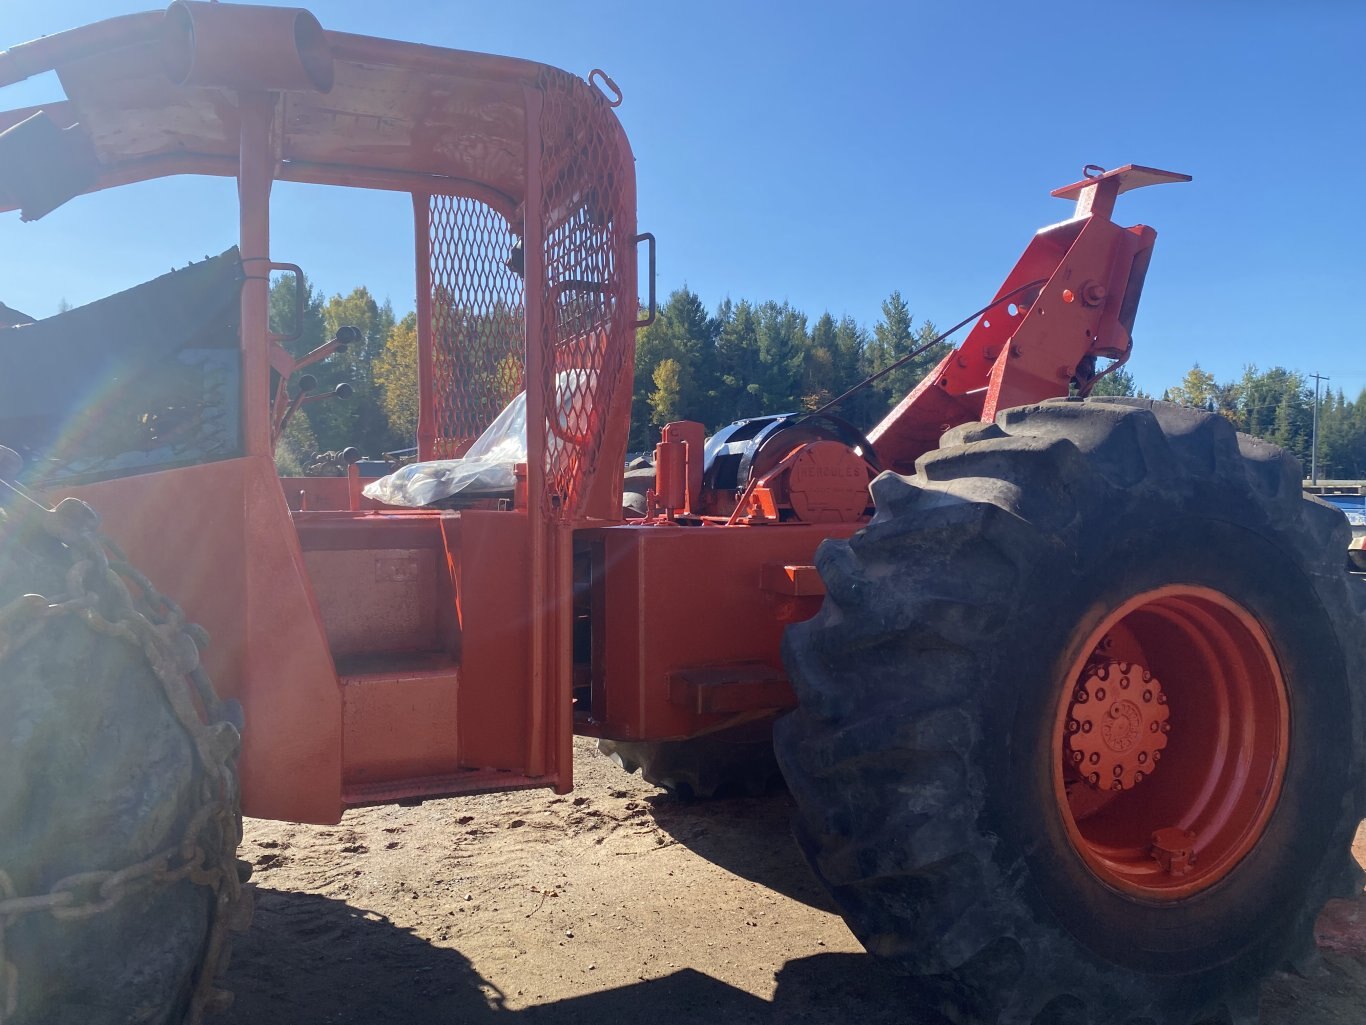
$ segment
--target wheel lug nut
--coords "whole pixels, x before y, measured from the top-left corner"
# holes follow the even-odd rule
[[[1153,699],[1153,695],[1151,690],[1145,690],[1143,694],[1143,701],[1150,704]]]
[[[1068,719],[1066,728],[1069,733],[1076,733],[1080,728],[1080,723],[1074,719]]]
[[[1080,764],[1083,760],[1083,753],[1079,751],[1074,751],[1071,756],[1073,763]]]
[[[1142,781],[1146,777],[1142,771],[1136,771],[1134,775],[1134,783],[1136,784]]]
[[[1161,732],[1166,733],[1170,733],[1170,724],[1165,722],[1161,723]]]
[[[1161,755],[1161,751],[1154,751],[1152,754],[1152,759],[1154,763],[1160,759]]]
[[[1094,785],[1098,785],[1100,781],[1099,774],[1093,772],[1088,776],[1088,780]]]
[[[1167,704],[1167,699],[1165,693],[1159,693],[1157,697],[1157,702],[1160,704]]]
[[[1149,723],[1150,732],[1159,732],[1160,726],[1157,721],[1153,721]]]
[[[1089,756],[1089,760],[1092,765],[1098,764],[1100,760],[1100,756],[1099,752],[1094,752]]]
[[[1121,689],[1128,689],[1130,685],[1130,680],[1128,676],[1123,676],[1120,681],[1120,685]]]
[[[1148,759],[1147,752],[1139,752],[1137,760],[1142,764],[1146,763]]]
[[[1092,731],[1093,725],[1090,721],[1083,721],[1080,725],[1081,731],[1084,733],[1089,733]]]
[[[1152,678],[1151,672],[1146,669],[1144,669],[1142,674],[1142,678],[1144,683],[1150,682]]]
[[[1106,691],[1102,688],[1098,688],[1096,692],[1096,701],[1105,701]]]
[[[1123,775],[1123,767],[1120,765],[1115,765],[1113,768],[1113,774],[1117,779]]]

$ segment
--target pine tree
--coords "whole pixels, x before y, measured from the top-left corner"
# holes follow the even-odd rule
[[[763,407],[760,382],[762,368],[759,351],[757,318],[753,306],[744,300],[724,306],[716,346],[718,377],[718,410],[720,414],[710,426],[759,415],[766,411]]]
[[[938,331],[930,321],[923,322],[919,328],[914,328],[910,310],[899,291],[894,291],[882,305],[882,320],[875,326],[872,339],[865,350],[867,358],[865,368],[867,376],[879,373],[899,360],[921,349],[920,353],[869,388],[870,394],[860,405],[858,422],[862,421],[862,426],[871,427],[916,387],[926,374],[936,366],[953,347],[949,342],[931,343]]]
[[[769,300],[757,309],[757,338],[760,372],[759,376],[761,411],[765,413],[781,413],[795,411],[802,407],[800,395],[807,342],[806,317],[786,302],[778,303]]]
[[[630,449],[639,450],[651,447],[658,438],[657,428],[672,420],[693,419],[707,423],[717,403],[715,344],[717,327],[697,295],[685,287],[674,292],[660,309],[655,323],[637,335]],[[674,368],[666,372],[668,394],[656,398],[655,393],[659,386],[655,373],[665,362],[673,362]],[[668,419],[659,420],[662,408],[669,410]]]
[[[824,312],[811,330],[804,357],[800,403],[804,410],[818,409],[837,394],[835,390],[838,386],[838,342],[836,324],[830,313]]]
[[[832,399],[841,396],[865,379],[867,375],[865,367],[866,349],[869,343],[868,332],[849,316],[844,316],[836,326],[835,349],[836,376]],[[829,412],[864,427],[871,424],[871,418],[862,413],[869,398],[868,389],[863,390],[851,396]]]

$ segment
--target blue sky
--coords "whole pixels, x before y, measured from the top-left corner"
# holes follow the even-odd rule
[[[1250,363],[1326,374],[1352,398],[1366,386],[1366,336],[1360,315],[1366,266],[1359,240],[1366,223],[1364,132],[1366,5],[1352,0],[1163,2],[1141,4],[1012,3],[602,2],[318,0],[310,7],[326,27],[526,57],[583,74],[602,66],[626,93],[620,114],[637,154],[641,228],[659,236],[659,284],[663,293],[686,283],[713,308],[723,297],[788,300],[813,318],[825,309],[873,325],[886,295],[899,288],[916,316],[949,325],[987,300],[1034,230],[1070,212],[1047,192],[1078,178],[1083,164],[1142,163],[1193,174],[1194,184],[1150,189],[1120,197],[1117,220],[1152,224],[1161,234],[1138,320],[1131,368],[1142,387],[1158,393],[1197,361],[1224,381]],[[180,179],[78,199],[35,225],[0,217],[0,300],[40,317],[63,300],[79,304],[227,247],[235,238],[232,182]],[[405,198],[278,185],[275,204],[275,259],[301,263],[328,293],[366,284],[402,312],[412,307],[410,215]],[[0,46],[138,8],[137,0],[3,0]],[[4,108],[58,97],[55,78],[0,91]]]

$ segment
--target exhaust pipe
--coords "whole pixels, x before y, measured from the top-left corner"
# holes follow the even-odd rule
[[[175,0],[165,12],[160,39],[163,67],[175,85],[243,90],[330,92],[334,81],[333,57],[323,29],[315,16],[306,10],[190,0]]]

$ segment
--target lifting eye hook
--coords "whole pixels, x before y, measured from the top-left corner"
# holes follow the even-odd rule
[[[601,69],[596,68],[589,72],[588,80],[589,84],[595,86],[606,98],[610,108],[619,107],[623,101],[623,94],[616,82]]]

